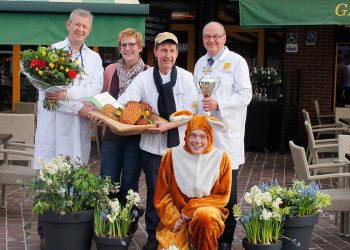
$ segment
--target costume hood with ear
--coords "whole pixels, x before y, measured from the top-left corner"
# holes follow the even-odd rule
[[[187,128],[185,132],[185,139],[184,137],[185,142],[184,149],[190,153],[194,153],[190,149],[188,145],[188,141],[190,134],[193,130],[199,129],[203,131],[207,134],[208,138],[208,146],[203,153],[211,152],[213,145],[213,140],[214,138],[213,133],[213,129],[220,132],[227,132],[227,126],[222,122],[215,118],[211,116],[201,115],[195,115],[191,112],[186,110],[181,110],[183,111],[178,111],[174,113],[170,116],[170,121],[178,121],[188,123]]]

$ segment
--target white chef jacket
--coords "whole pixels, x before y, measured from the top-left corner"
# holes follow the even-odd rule
[[[216,111],[211,111],[211,115],[225,122],[228,127],[228,131],[225,133],[221,133],[214,130],[214,146],[227,152],[231,160],[233,169],[237,169],[239,165],[243,164],[245,161],[244,148],[244,138],[247,107],[251,100],[252,96],[252,89],[249,74],[248,66],[244,58],[237,54],[231,51],[225,46],[222,53],[212,66],[212,72],[206,73],[215,78],[220,77],[221,83],[212,97],[218,102],[219,109]],[[198,79],[202,78],[206,74],[204,69],[207,65],[208,53],[198,60],[195,66],[194,76]]]
[[[91,120],[80,118],[78,114],[79,110],[83,107],[82,101],[87,100],[87,97],[100,93],[103,86],[103,70],[102,61],[98,53],[94,52],[84,44],[81,50],[81,57],[79,52],[72,55],[73,60],[78,59],[80,67],[83,61],[85,75],[77,75],[73,85],[67,89],[68,100],[58,102],[59,106],[55,112],[45,110],[42,106],[42,102],[45,97],[45,91],[39,90],[38,110],[37,119],[37,126],[35,138],[34,160],[33,165],[35,169],[40,168],[37,165],[37,158],[41,157],[46,161],[50,161],[59,154],[68,155],[75,159],[79,157],[83,163],[87,163],[90,155],[91,141]],[[69,50],[69,41],[68,38],[51,46],[59,49],[62,48]]]
[[[123,106],[129,101],[145,102],[151,105],[153,113],[159,114],[157,103],[159,95],[153,77],[153,67],[152,67],[138,74],[125,91],[118,99],[118,100]],[[195,114],[197,110],[198,93],[193,82],[193,77],[191,73],[179,67],[176,67],[177,71],[177,78],[176,83],[173,88],[173,92],[177,111],[182,110],[188,110]],[[149,152],[153,154],[161,155],[165,154],[167,147],[167,132],[160,134],[155,134],[145,133],[141,134],[140,148],[145,151]],[[186,126],[178,127],[179,131],[180,143],[184,141],[184,134]],[[163,80],[163,84],[169,82],[171,71],[166,76],[161,73],[160,74]]]

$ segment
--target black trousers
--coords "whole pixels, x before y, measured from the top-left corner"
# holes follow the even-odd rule
[[[148,238],[156,238],[156,230],[160,220],[156,210],[154,206],[154,198],[157,176],[162,156],[153,154],[143,150],[141,151],[142,159],[142,165],[145,176],[147,189],[147,193],[146,212],[145,214],[146,230],[148,234]]]
[[[229,201],[226,207],[229,211],[229,213],[228,217],[225,222],[225,228],[223,233],[220,237],[219,239],[219,243],[223,242],[231,244],[233,240],[235,230],[236,226],[236,221],[233,215],[233,209],[232,209],[235,204],[237,204],[237,183],[238,169],[234,169],[236,170],[232,170],[232,180],[231,191]]]

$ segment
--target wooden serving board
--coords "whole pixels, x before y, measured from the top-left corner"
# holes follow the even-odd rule
[[[116,134],[123,136],[134,135],[140,134],[144,131],[149,128],[155,127],[156,125],[155,124],[145,125],[131,125],[119,122],[112,119],[104,115],[99,111],[90,111],[89,113],[94,116],[98,118],[111,129],[111,131],[115,133]],[[155,114],[152,115],[153,120],[166,120]]]

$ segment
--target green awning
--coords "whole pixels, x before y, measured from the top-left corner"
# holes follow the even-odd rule
[[[145,31],[145,19],[149,12],[149,5],[145,4],[115,4],[108,0],[100,1],[97,0],[93,3],[92,1],[78,2],[56,2],[34,1],[0,1],[0,44],[40,45],[49,45],[55,42],[62,40],[67,36],[66,23],[72,10],[78,8],[89,10],[94,15],[93,28],[86,42],[88,46],[109,47],[115,47],[118,33],[125,28],[134,28],[144,35]]]
[[[342,0],[264,0],[240,0],[240,25],[244,27],[264,27],[304,25],[323,25],[350,24],[350,2]]]

